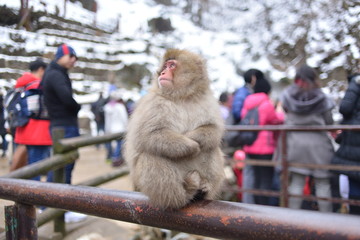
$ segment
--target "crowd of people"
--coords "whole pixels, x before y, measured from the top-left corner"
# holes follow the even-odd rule
[[[42,109],[46,114],[35,117],[31,115],[22,126],[12,126],[9,122],[16,116],[6,108],[10,101],[16,100],[5,100],[3,95],[0,95],[1,104],[0,115],[0,134],[2,138],[2,158],[8,154],[8,141],[5,135],[10,134],[13,140],[12,150],[10,162],[10,171],[13,171],[26,165],[35,163],[51,156],[53,142],[63,138],[71,138],[80,136],[78,118],[78,113],[82,107],[74,98],[72,83],[68,71],[73,68],[78,58],[74,49],[67,44],[63,44],[58,47],[53,60],[48,64],[39,58],[29,64],[29,72],[25,72],[20,78],[18,78],[14,87],[15,91],[25,95],[30,89],[35,89],[41,91],[46,108]],[[101,94],[99,100],[94,105],[93,111],[97,125],[97,131],[107,133],[124,132],[127,124],[128,116],[128,112],[120,95],[114,90],[107,99],[103,98]],[[122,141],[117,139],[114,150],[111,143],[106,143],[107,149],[107,158],[112,162],[112,166],[116,167],[122,165],[124,161],[121,155],[121,149]],[[65,166],[65,183],[72,184],[72,174],[76,161]],[[69,212],[65,214],[65,219],[82,219],[85,215]],[[46,177],[46,181],[50,182],[54,182],[54,175],[53,171],[49,171]],[[42,176],[36,176],[31,179],[40,181]]]
[[[92,104],[91,109],[94,115],[96,124],[97,131],[97,135],[124,132],[126,131],[129,115],[131,112],[131,100],[125,103],[120,93],[116,91],[111,91],[109,98],[104,98],[101,92],[98,100]],[[121,151],[123,142],[121,139],[120,139],[105,143],[105,145],[107,152],[106,160],[112,163],[112,166],[116,167],[121,166],[124,162]]]
[[[219,101],[222,108],[226,108],[230,115],[225,121],[229,124],[240,124],[248,111],[257,107],[259,114],[259,125],[272,125],[283,124],[289,126],[322,126],[334,124],[332,111],[335,107],[335,102],[322,91],[316,70],[307,65],[303,65],[298,68],[292,84],[282,91],[281,96],[277,96],[276,104],[269,97],[271,87],[270,83],[259,69],[250,69],[244,73],[245,85],[231,94],[224,93],[220,95]],[[327,165],[336,164],[359,166],[360,148],[360,142],[358,138],[358,131],[345,130],[336,133],[327,131],[290,131],[286,133],[286,160],[291,163]],[[240,164],[236,163],[245,159],[272,161],[276,163],[280,163],[282,148],[281,139],[278,131],[259,131],[256,141],[250,145],[238,145],[231,153],[235,162],[233,166],[234,173],[238,177],[237,184],[247,190],[269,190],[280,191],[280,184],[281,164],[275,164],[275,167],[263,166],[255,166],[248,164]],[[307,208],[306,203],[300,196],[313,191],[317,197],[322,198],[340,197],[344,191],[348,193],[346,197],[353,199],[360,199],[360,172],[354,171],[341,171],[327,170],[323,168],[304,168],[290,166],[289,171],[289,181],[288,192],[291,196],[288,203],[290,208],[296,209]],[[349,77],[349,86],[340,106],[340,112],[343,116],[342,124],[360,124],[360,100],[360,75],[356,74]],[[279,199],[260,195],[255,195],[249,191],[237,195],[239,201],[265,205],[279,205]],[[319,200],[316,204],[316,209],[323,212],[344,211],[339,204],[333,204],[329,201]],[[346,211],[356,214],[360,214],[358,206],[346,206]],[[230,145],[233,138],[225,136],[225,144]],[[245,157],[240,157],[239,151],[243,151]]]
[[[0,135],[2,139],[2,155],[5,156],[8,150],[7,133],[13,134],[13,158],[11,164],[11,171],[51,156],[52,143],[56,141],[54,131],[62,131],[62,138],[70,138],[80,136],[77,116],[81,106],[74,98],[71,80],[68,71],[73,68],[78,58],[74,49],[68,45],[63,44],[58,47],[53,60],[49,65],[39,59],[30,63],[28,72],[24,73],[16,82],[15,88],[39,89],[43,91],[45,104],[48,112],[48,118],[31,118],[26,125],[10,129],[6,125],[6,112],[2,104],[0,111]],[[317,71],[306,64],[297,69],[292,84],[283,90],[276,103],[270,98],[271,84],[262,71],[255,69],[250,69],[244,73],[245,84],[232,94],[222,93],[219,99],[222,117],[227,124],[240,124],[250,110],[257,108],[259,125],[270,125],[305,126],[309,125],[323,126],[333,124],[332,110],[336,107],[334,101],[321,90]],[[330,164],[353,165],[359,166],[360,148],[360,132],[347,130],[336,134],[325,131],[290,131],[286,133],[287,162],[294,163],[326,165]],[[289,208],[299,209],[303,207],[303,199],[295,196],[302,195],[309,183],[313,183],[315,195],[321,198],[339,197],[344,190],[344,181],[347,185],[347,197],[360,200],[360,171],[336,171],[319,168],[310,168],[290,167],[288,192],[292,195],[289,200]],[[97,127],[96,131],[98,135],[125,132],[129,118],[135,103],[131,100],[125,103],[119,91],[110,91],[105,98],[101,92],[99,98],[91,107]],[[281,167],[255,166],[248,164],[237,164],[234,171],[238,177],[237,184],[246,189],[279,190]],[[238,146],[245,155],[236,152],[233,156],[244,156],[248,159],[279,162],[281,157],[280,132],[274,131],[260,130],[253,144]],[[342,124],[360,124],[360,73],[348,77],[349,86],[339,108],[343,118]],[[121,152],[123,141],[117,140],[105,144],[107,152],[106,160],[116,167],[121,166],[124,162]],[[258,195],[246,191],[238,196],[240,202],[266,205],[279,205],[278,198]],[[323,212],[338,211],[330,201],[319,200],[316,207]],[[65,182],[70,185],[75,162],[65,167]],[[348,212],[360,215],[360,206],[350,206]],[[47,181],[53,181],[53,172],[48,172]],[[41,180],[38,175],[34,180]],[[338,146],[336,150],[335,137]],[[0,94],[0,101],[4,101]],[[225,137],[225,142],[230,140]]]
[[[74,49],[70,45],[63,44],[58,47],[53,60],[49,65],[39,58],[29,63],[29,72],[25,72],[20,78],[18,78],[14,87],[15,91],[26,91],[32,89],[41,89],[44,96],[44,102],[49,115],[46,118],[30,117],[28,121],[24,126],[12,127],[8,124],[9,114],[5,108],[6,102],[3,95],[0,95],[1,104],[0,115],[0,135],[2,139],[1,147],[2,151],[2,157],[7,156],[8,146],[8,142],[6,135],[10,133],[13,139],[12,156],[10,163],[10,172],[31,163],[50,157],[52,147],[54,131],[62,131],[63,138],[68,138],[80,136],[78,121],[78,113],[81,107],[74,98],[72,86],[68,71],[73,68],[78,58]],[[128,117],[133,108],[133,102],[131,99],[125,104],[119,91],[113,88],[111,88],[105,99],[102,92],[101,92],[97,101],[91,104],[91,108],[96,125],[96,131],[97,135],[121,132],[125,131],[127,125]],[[118,140],[114,142],[109,142],[105,144],[107,152],[106,161],[111,162],[114,167],[122,165],[124,161],[121,154],[122,141]],[[66,175],[65,179],[66,183],[71,183],[71,175],[75,164],[68,164],[65,171]],[[49,172],[47,178],[48,181],[53,181],[53,173]],[[35,180],[40,180],[40,175],[32,179]]]

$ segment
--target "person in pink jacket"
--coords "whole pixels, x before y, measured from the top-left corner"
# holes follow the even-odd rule
[[[271,90],[271,86],[268,80],[265,78],[257,78],[254,88],[254,93],[248,96],[245,100],[241,113],[242,119],[248,111],[258,106],[259,120],[259,125],[271,125],[282,124],[284,120],[284,114],[276,111],[276,109],[269,97],[269,94]],[[276,148],[276,133],[272,131],[259,131],[257,138],[252,145],[245,145],[243,149],[249,159],[267,160],[271,161],[274,152]],[[250,174],[244,175],[244,182],[253,182],[253,189],[271,190],[273,179],[274,171],[273,167],[255,166],[245,166],[253,169],[253,174],[251,177],[251,170]],[[269,205],[269,198],[262,196],[255,196],[254,203],[265,205]]]

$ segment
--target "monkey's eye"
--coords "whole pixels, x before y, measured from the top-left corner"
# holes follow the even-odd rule
[[[171,69],[175,69],[176,67],[176,61],[174,60],[171,60],[167,61],[164,65],[163,70],[167,68]]]
[[[175,63],[171,63],[168,65],[169,69],[175,69],[176,65]]]

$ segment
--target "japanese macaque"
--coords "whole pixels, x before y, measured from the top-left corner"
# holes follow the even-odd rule
[[[140,191],[149,197],[150,202],[153,206],[161,208],[180,208],[195,200],[216,198],[222,185],[224,176],[223,165],[224,157],[220,148],[224,127],[220,112],[219,104],[210,90],[205,61],[199,56],[186,50],[170,49],[165,53],[159,70],[154,79],[151,90],[138,102],[129,122],[124,148],[124,156],[130,168],[130,173],[136,190]]]

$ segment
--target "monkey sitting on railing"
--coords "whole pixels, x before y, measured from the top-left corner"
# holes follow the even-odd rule
[[[181,208],[193,200],[204,199],[215,199],[222,185],[224,177],[223,162],[223,154],[220,148],[224,127],[220,112],[219,104],[210,89],[205,62],[200,56],[185,50],[170,49],[165,53],[160,68],[153,81],[153,85],[150,91],[138,102],[132,115],[128,126],[124,149],[124,157],[130,168],[130,172],[136,189],[148,196],[152,205],[161,208]]]

